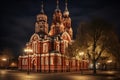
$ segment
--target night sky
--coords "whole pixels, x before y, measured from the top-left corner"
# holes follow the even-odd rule
[[[26,42],[28,42],[31,36],[34,32],[34,26],[36,19],[36,15],[40,13],[41,5],[41,0],[5,0],[2,2],[0,2],[0,51],[4,49],[5,48],[10,48],[14,53],[17,56],[23,53],[23,49],[25,46]],[[100,17],[115,25],[116,27],[116,32],[119,36],[120,38],[120,5],[117,1],[119,0],[68,0],[68,8],[70,12],[70,16],[72,20],[72,26],[74,33],[74,37],[76,33],[76,30],[81,21],[90,20],[92,16]],[[56,7],[56,0],[43,0],[45,2],[44,3],[44,9],[45,13],[48,15],[48,20],[49,26],[51,25],[52,17],[52,15]],[[64,0],[59,0],[59,6],[62,12],[64,11]]]

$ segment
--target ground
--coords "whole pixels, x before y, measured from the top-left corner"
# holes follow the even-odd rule
[[[83,74],[80,73],[82,72],[72,72],[56,73],[36,73],[30,72],[29,76],[27,73],[27,72],[20,71],[16,70],[0,70],[0,80],[120,80],[120,71],[97,71],[97,74],[96,75],[92,75],[92,71],[88,70],[90,71],[86,70],[88,71],[83,71]]]

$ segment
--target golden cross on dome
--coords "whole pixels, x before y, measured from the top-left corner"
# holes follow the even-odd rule
[[[67,4],[68,6],[67,0],[65,0],[65,10],[68,11]]]
[[[59,9],[59,0],[56,1],[57,4],[56,9]]]
[[[44,8],[43,1],[41,3],[41,13],[44,13],[44,9],[42,8]]]

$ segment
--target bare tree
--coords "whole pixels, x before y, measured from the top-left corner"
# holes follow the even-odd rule
[[[6,57],[8,59],[12,59],[13,57],[13,53],[11,49],[7,48],[3,49],[2,53],[1,51],[2,56]]]
[[[115,57],[115,66],[117,69],[117,65],[120,65],[120,61],[119,63],[120,59],[119,57],[120,55],[120,43],[118,37],[118,36],[113,33],[110,37],[111,37],[111,41],[110,39],[109,44],[112,46],[109,46],[109,52],[113,54],[111,55]]]
[[[114,38],[111,38],[111,36],[113,33],[113,26],[104,20],[99,18],[94,18],[92,21],[88,22],[82,22],[79,27],[78,30],[76,37],[76,44],[78,44],[79,48],[79,49],[84,50],[86,50],[86,52],[90,60],[92,61],[93,65],[93,73],[96,74],[96,64],[101,55],[106,51],[106,52],[111,50],[110,49],[110,47],[115,43],[110,43],[112,39],[114,42]]]
[[[2,50],[1,53],[1,58],[8,60],[6,62],[6,67],[9,67],[10,64],[13,58],[14,58],[12,50],[8,48],[6,48]],[[4,64],[4,66],[5,66],[5,65]]]
[[[72,43],[71,45],[70,43],[66,49],[66,55],[70,57],[71,58],[76,56],[77,48],[77,47],[76,43]]]

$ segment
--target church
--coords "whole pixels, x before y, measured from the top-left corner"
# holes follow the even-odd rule
[[[50,26],[49,26],[48,22],[48,18],[44,11],[44,7],[42,2],[41,7],[41,11],[36,17],[35,27],[35,31],[28,42],[27,41],[26,46],[25,53],[19,56],[18,61],[18,68],[19,70],[40,72],[64,72],[75,71],[79,71],[82,69],[88,69],[88,60],[79,60],[75,58],[68,58],[70,57],[66,55],[66,48],[70,45],[68,44],[73,44],[73,32],[71,24],[71,19],[69,15],[68,7],[67,6],[67,2],[65,2],[65,9],[62,14],[61,10],[59,8],[59,1],[57,0],[56,3],[56,8],[53,13],[52,20],[52,22]]]

